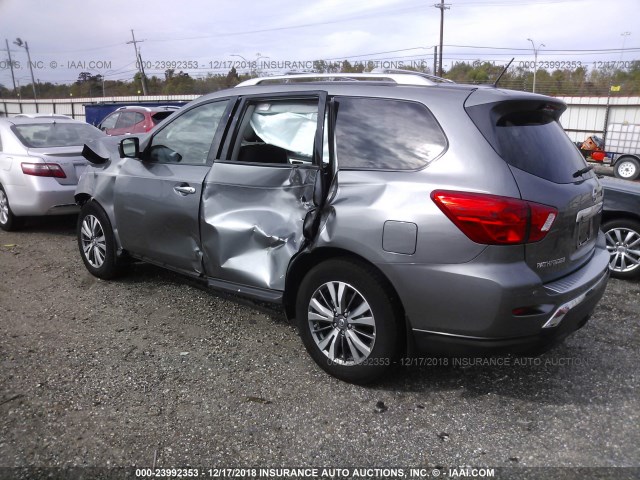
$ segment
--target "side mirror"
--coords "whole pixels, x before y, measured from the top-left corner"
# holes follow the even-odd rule
[[[120,142],[118,150],[121,158],[139,158],[140,150],[139,143],[139,139],[136,137],[129,137],[124,139]]]

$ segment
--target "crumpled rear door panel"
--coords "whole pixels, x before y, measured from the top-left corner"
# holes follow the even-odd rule
[[[307,213],[314,208],[313,194],[318,168],[313,166],[271,167],[215,162],[204,185],[202,201],[202,220],[201,233],[205,271],[207,276],[239,284],[284,291],[285,277],[290,260],[301,248],[304,241],[303,224]]]

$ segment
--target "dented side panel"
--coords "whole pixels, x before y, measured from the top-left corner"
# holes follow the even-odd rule
[[[209,170],[208,166],[144,163],[134,159],[126,159],[116,181],[114,209],[120,228],[120,240],[123,248],[132,254],[148,258],[188,273],[202,274],[200,249],[199,212],[203,180]],[[187,188],[190,193],[184,193]]]
[[[207,276],[249,286],[279,290],[284,290],[285,277],[290,260],[301,248],[304,242],[303,225],[307,213],[314,208],[313,197],[314,186],[318,171],[317,167],[252,165],[227,163],[215,163],[205,181],[202,199],[202,218],[201,233],[205,272]]]

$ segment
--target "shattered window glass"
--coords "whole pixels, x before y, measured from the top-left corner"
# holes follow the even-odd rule
[[[313,151],[318,119],[318,101],[290,101],[259,102],[248,106],[241,129],[241,133],[235,150],[234,159],[242,162],[260,163],[311,164],[313,160]]]

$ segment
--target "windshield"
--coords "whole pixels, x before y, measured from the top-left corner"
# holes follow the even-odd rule
[[[29,148],[79,146],[89,141],[102,137],[104,134],[91,125],[79,123],[54,123],[30,124],[16,125],[12,128],[21,142]]]

